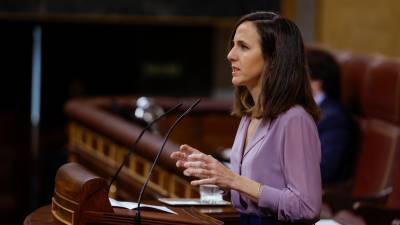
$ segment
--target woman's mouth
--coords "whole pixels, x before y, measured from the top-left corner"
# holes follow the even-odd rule
[[[241,70],[237,67],[232,66],[232,75],[234,75],[239,71]]]

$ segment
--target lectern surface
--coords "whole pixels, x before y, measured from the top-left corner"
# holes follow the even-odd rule
[[[37,209],[27,216],[24,221],[24,225],[53,225],[56,223],[55,222],[51,214],[51,205],[47,205]]]
[[[47,205],[36,210],[27,216],[24,222],[24,225],[55,225],[56,223],[52,216],[51,211],[51,205]],[[198,211],[193,208],[194,207],[188,208],[190,207],[185,207],[183,208],[174,208],[174,210],[176,210],[180,212],[181,213],[190,214],[195,213],[197,217],[197,218],[202,216],[196,213],[198,213],[202,210]],[[203,218],[211,223],[209,224],[222,224],[222,222],[217,220],[211,221],[209,219]],[[121,209],[116,209],[116,212],[120,214],[124,214]],[[155,221],[146,221],[146,217],[145,219],[144,223],[149,222],[152,224],[156,224]],[[113,219],[113,215],[112,217],[108,219]],[[201,212],[203,213],[207,213],[208,212]]]

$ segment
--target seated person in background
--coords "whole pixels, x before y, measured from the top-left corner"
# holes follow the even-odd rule
[[[314,49],[308,49],[306,53],[310,72],[312,90],[314,99],[321,110],[321,118],[317,125],[318,130],[321,143],[321,170],[322,182],[326,184],[343,180],[347,178],[351,175],[354,156],[356,133],[355,125],[351,118],[346,112],[340,103],[340,67],[332,55],[325,51]]]

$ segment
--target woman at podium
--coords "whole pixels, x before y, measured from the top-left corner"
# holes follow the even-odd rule
[[[243,16],[237,23],[231,38],[231,48],[227,56],[232,68],[232,82],[235,87],[233,114],[241,117],[231,154],[231,169],[226,167],[215,159],[188,145],[182,145],[179,151],[172,153],[171,157],[177,160],[176,165],[185,168],[184,175],[199,178],[191,182],[192,185],[214,184],[230,192],[232,204],[241,213],[241,224],[311,224],[318,220],[321,206],[321,186],[320,163],[321,152],[316,123],[319,117],[319,111],[313,99],[306,64],[303,41],[298,27],[291,21],[271,12],[256,12]]]

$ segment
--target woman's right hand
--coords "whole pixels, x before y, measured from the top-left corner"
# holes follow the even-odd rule
[[[179,167],[184,167],[184,164],[189,161],[188,158],[188,156],[194,153],[201,153],[200,151],[188,145],[185,144],[180,146],[180,151],[173,152],[170,156],[173,159],[177,160],[176,165],[179,169]]]
[[[221,188],[233,188],[237,180],[240,176],[232,171],[227,167],[217,160],[210,155],[205,154],[198,150],[188,145],[180,145],[180,151],[174,152],[171,154],[171,158],[177,159],[176,166],[184,168],[183,174],[186,176],[196,177],[198,179],[191,181],[191,184],[196,186],[206,184],[210,184],[217,185]]]

